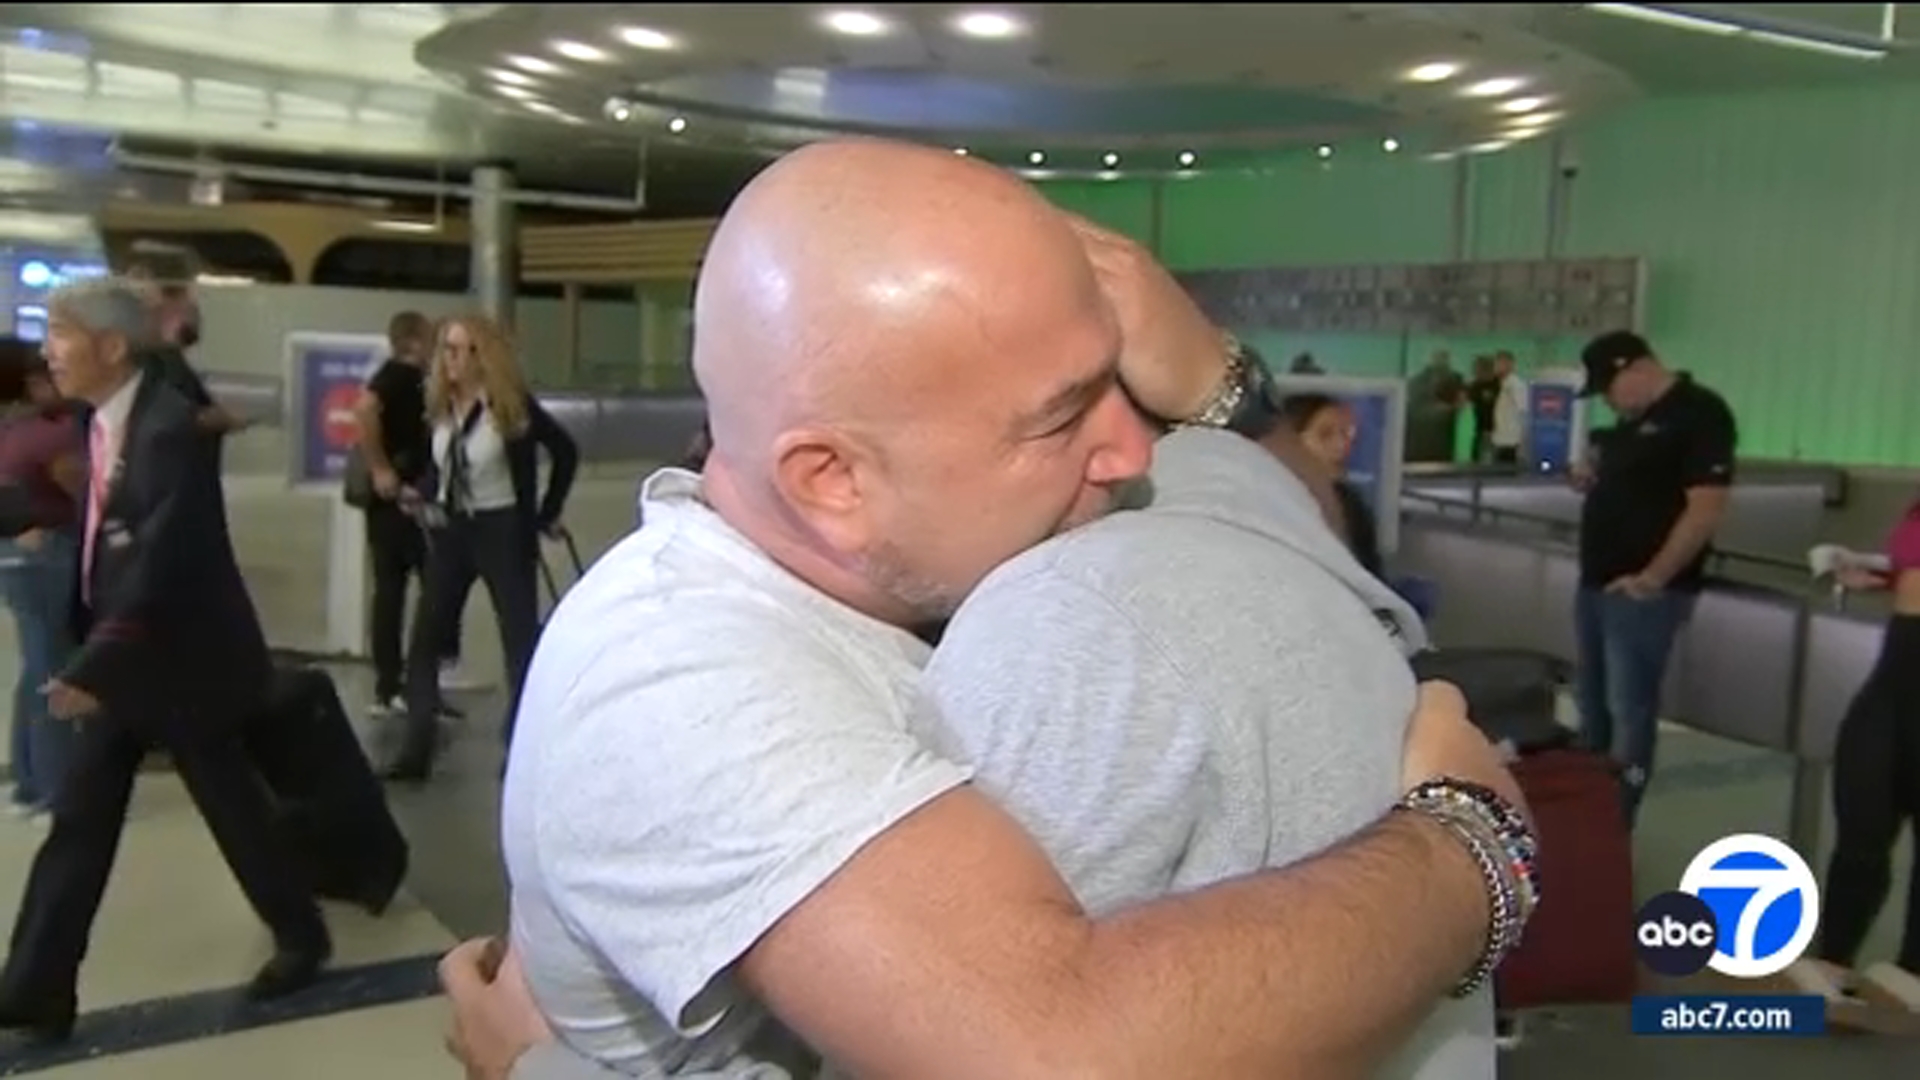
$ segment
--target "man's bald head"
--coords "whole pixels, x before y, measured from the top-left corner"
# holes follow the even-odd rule
[[[766,170],[739,196],[716,232],[704,262],[695,304],[694,367],[724,442],[744,450],[788,422],[849,420],[876,399],[928,389],[927,384],[970,375],[941,362],[942,342],[950,333],[973,339],[1031,330],[1032,312],[1007,303],[1037,280],[1051,285],[1050,303],[1025,305],[1058,316],[1062,303],[1096,305],[1097,287],[1074,236],[1061,218],[1033,189],[1001,170],[951,153],[908,144],[862,140],[819,143],[794,152]]]
[[[1034,189],[1002,170],[937,149],[878,141],[836,141],[800,149],[766,170],[734,202],[707,252],[695,301],[694,366],[712,421],[714,448],[707,475],[710,495],[743,529],[782,530],[785,538],[755,537],[771,548],[785,541],[808,548],[923,614],[949,608],[994,564],[1096,509],[1110,470],[1144,468],[1144,451],[1134,446],[1124,467],[1104,461],[1126,412],[1115,381],[1118,334],[1080,242],[1065,220]],[[972,498],[973,523],[944,521],[953,506]],[[1089,416],[1107,418],[1085,439],[1075,434]]]

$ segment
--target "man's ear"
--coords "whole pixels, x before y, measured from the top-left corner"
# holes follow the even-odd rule
[[[835,550],[854,554],[868,549],[872,536],[869,482],[873,475],[871,456],[842,434],[822,429],[801,429],[782,434],[773,445],[774,478],[776,487],[791,510]]]

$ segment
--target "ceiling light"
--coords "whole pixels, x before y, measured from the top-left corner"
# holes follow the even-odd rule
[[[1190,168],[1196,163],[1196,155],[1191,151],[1183,151],[1178,156],[1178,164],[1183,168]]]
[[[1120,157],[1117,153],[1109,152],[1103,156],[1102,161],[1104,166],[1109,169],[1117,167],[1120,161]]]
[[[505,69],[489,69],[486,75],[491,79],[500,83],[519,86],[531,86],[535,81],[528,76],[519,72]]]
[[[554,51],[567,58],[584,62],[603,62],[611,58],[606,51],[598,47],[575,41],[558,41],[553,44]]]
[[[1316,148],[1316,155],[1323,160],[1331,158],[1334,152],[1333,147],[1326,144],[1322,144]]]
[[[520,100],[525,100],[534,97],[533,91],[522,87],[501,85],[492,88],[498,93],[504,96]]]
[[[825,27],[835,32],[851,36],[875,36],[885,33],[888,27],[886,22],[877,16],[870,13],[858,11],[841,11],[828,14],[824,20]]]
[[[1450,62],[1431,62],[1415,67],[1406,73],[1406,78],[1413,82],[1432,83],[1444,81],[1459,73],[1461,65]]]
[[[1382,150],[1388,153],[1393,153],[1398,151],[1401,147],[1399,140],[1389,137],[1382,141]]]
[[[683,117],[675,116],[668,121],[667,127],[670,133],[678,134],[684,132],[688,126],[688,121]]]
[[[556,74],[561,70],[558,65],[540,58],[521,55],[507,56],[507,63],[520,70],[537,74]]]
[[[603,106],[604,115],[610,120],[623,123],[631,119],[633,114],[632,104],[621,98],[609,98]]]
[[[1467,96],[1476,97],[1495,97],[1509,94],[1525,85],[1525,80],[1512,77],[1500,77],[1481,81],[1470,86],[1464,91]]]
[[[1673,11],[1663,7],[1635,4],[1586,4],[1586,8],[1597,13],[1624,17],[1668,27],[1724,37],[1744,37],[1761,43],[1853,59],[1870,60],[1884,59],[1889,51],[1877,42],[1862,39],[1858,43],[1754,25],[1741,21]]]
[[[1588,10],[1604,14],[1619,16],[1676,28],[1723,35],[1737,34],[1742,29],[1738,25],[1718,20],[1669,11],[1664,9],[1635,4],[1608,3],[1584,5]]]
[[[1529,113],[1537,110],[1546,104],[1546,99],[1535,96],[1517,98],[1501,103],[1499,107],[1502,111],[1510,113]]]
[[[1511,140],[1493,140],[1472,145],[1465,148],[1465,152],[1476,154],[1492,153],[1505,149],[1511,145]]]
[[[1508,118],[1505,122],[1512,128],[1544,126],[1562,118],[1565,114],[1557,112],[1536,112],[1527,115]]]
[[[953,25],[958,32],[971,37],[990,39],[1006,38],[1019,34],[1024,28],[1022,24],[1011,16],[994,12],[975,12],[962,15],[955,20]]]
[[[622,28],[617,31],[617,36],[626,43],[637,48],[661,51],[673,49],[678,45],[674,38],[660,31],[649,28],[635,26]]]
[[[1031,165],[1038,166],[1044,164],[1046,157],[1044,153],[1036,150],[1029,153],[1028,158]]]
[[[1878,60],[1885,58],[1887,52],[1883,49],[1852,45],[1793,34],[1779,33],[1755,29],[1746,31],[1746,36],[1756,41],[1773,45],[1853,59]]]
[[[953,151],[957,156],[968,156],[970,151],[965,147],[955,147]]]

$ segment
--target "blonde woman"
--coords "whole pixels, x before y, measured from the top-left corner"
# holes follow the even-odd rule
[[[439,324],[425,393],[432,462],[421,517],[428,530],[429,551],[407,657],[407,730],[401,753],[388,772],[392,780],[420,781],[429,774],[436,745],[438,645],[445,639],[476,577],[486,585],[498,624],[510,690],[503,731],[510,743],[513,718],[537,633],[537,584],[540,534],[555,531],[577,466],[577,445],[528,390],[505,332],[492,319],[476,314],[446,319]],[[537,452],[544,449],[551,464],[546,491],[539,492]]]

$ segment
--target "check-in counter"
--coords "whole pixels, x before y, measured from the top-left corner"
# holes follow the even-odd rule
[[[1818,851],[1825,793],[1825,778],[1840,720],[1875,659],[1882,629],[1876,618],[1833,610],[1826,597],[1716,579],[1704,590],[1676,646],[1665,687],[1663,715],[1671,721],[1739,743],[1791,755],[1795,760],[1791,805],[1785,809],[1790,838],[1801,851]],[[1576,555],[1569,539],[1524,521],[1501,523],[1497,513],[1472,520],[1409,494],[1395,570],[1432,579],[1441,593],[1432,633],[1442,646],[1531,648],[1571,660],[1575,658],[1573,606],[1578,582]]]

